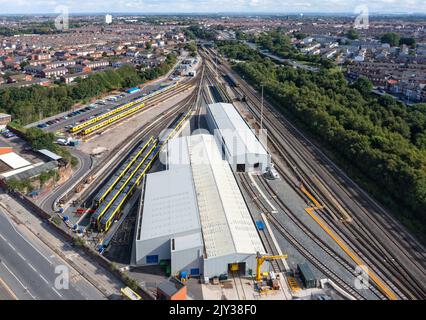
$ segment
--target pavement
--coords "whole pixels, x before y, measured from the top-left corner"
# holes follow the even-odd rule
[[[54,300],[59,299],[70,300],[96,300],[120,297],[120,288],[126,286],[108,270],[99,265],[92,257],[70,243],[50,225],[30,212],[7,194],[0,193],[0,279],[0,299],[4,297],[6,291],[11,296],[11,291],[18,299],[27,300]],[[55,285],[61,268],[69,270],[69,289],[63,289]]]
[[[62,289],[58,286],[55,287],[55,282],[59,275],[58,271],[63,265],[66,270],[71,269],[63,261],[50,252],[45,248],[40,248],[34,244],[24,235],[18,230],[16,225],[9,219],[4,211],[0,209],[0,253],[0,274],[3,286],[8,292],[9,296],[14,296],[15,299],[32,300],[32,299],[53,300],[61,299],[74,300],[99,299],[105,299],[105,297],[99,290],[83,279],[72,281],[69,285],[68,289]]]

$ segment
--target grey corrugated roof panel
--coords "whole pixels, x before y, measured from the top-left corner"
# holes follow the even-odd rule
[[[164,293],[169,296],[171,296],[178,292],[179,290],[185,286],[184,284],[175,278],[172,277],[163,282],[158,285],[158,289],[159,289]]]
[[[51,161],[41,165],[17,174],[9,177],[5,180],[14,179],[22,180],[34,177],[42,173],[43,172],[49,171],[57,168],[58,166],[57,162],[55,161]]]
[[[56,161],[62,159],[62,157],[46,149],[39,149],[41,150],[36,150],[40,153]]]

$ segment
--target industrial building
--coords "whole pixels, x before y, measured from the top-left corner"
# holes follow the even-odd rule
[[[9,124],[11,121],[11,115],[3,113],[0,113],[0,129],[4,129],[8,123]]]
[[[229,163],[234,172],[244,172],[257,171],[262,173],[266,172],[267,168],[271,166],[271,157],[258,139],[255,134],[240,115],[233,105],[228,103],[216,103],[208,105],[207,111],[207,123],[211,132],[215,137],[223,156]]]
[[[208,133],[171,139],[168,143],[166,151],[166,170],[146,175],[137,221],[133,257],[135,265],[159,264],[161,260],[171,260],[171,273],[175,274],[184,271],[191,275],[202,275],[209,278],[226,274],[232,269],[243,275],[255,274],[256,265],[256,252],[265,253],[263,245],[229,164],[222,158],[214,137]],[[264,264],[263,269],[267,270],[268,265]]]

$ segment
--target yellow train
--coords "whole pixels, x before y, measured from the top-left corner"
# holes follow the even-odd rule
[[[142,179],[151,166],[155,160],[160,151],[160,147],[155,144],[144,164],[143,169],[133,180],[128,186],[124,192],[117,199],[116,203],[113,203],[106,213],[103,216],[98,226],[99,232],[105,232],[109,230],[114,221],[115,216],[120,212],[123,205],[126,201],[133,193],[136,188],[141,183]]]
[[[68,131],[71,133],[75,133],[88,126],[98,122],[113,115],[133,106],[143,101],[148,98],[150,98],[157,95],[161,93],[169,90],[175,87],[179,84],[180,81],[176,81],[173,85],[169,86],[145,96],[137,99],[133,101],[129,102],[110,111],[100,115],[92,119],[90,119],[73,127]]]
[[[115,122],[125,117],[138,111],[144,107],[146,105],[143,103],[140,104],[135,106],[121,113],[98,123],[88,128],[84,129],[81,133],[82,135],[86,135],[91,133],[99,129]]]
[[[90,119],[79,124],[73,127],[69,130],[72,133],[78,132],[80,130],[90,125],[100,121],[112,115],[120,112],[130,107],[131,107],[140,102],[139,99],[138,100],[132,101],[110,111],[100,115],[92,119]]]

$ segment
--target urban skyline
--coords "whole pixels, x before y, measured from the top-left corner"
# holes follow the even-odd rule
[[[323,1],[315,0],[294,2],[285,0],[280,1],[268,0],[236,0],[231,3],[223,0],[206,1],[182,0],[177,0],[172,3],[164,0],[141,0],[99,1],[95,0],[87,1],[61,1],[41,0],[33,1],[21,0],[11,3],[10,1],[0,0],[1,9],[0,14],[52,14],[60,6],[66,6],[71,14],[94,13],[132,13],[136,14],[169,13],[237,13],[241,14],[254,13],[284,14],[305,13],[338,13],[353,14],[362,7],[367,7],[370,13],[393,14],[397,13],[412,14],[426,14],[426,2],[419,0],[410,0],[404,1],[392,0],[359,1],[327,0]]]

